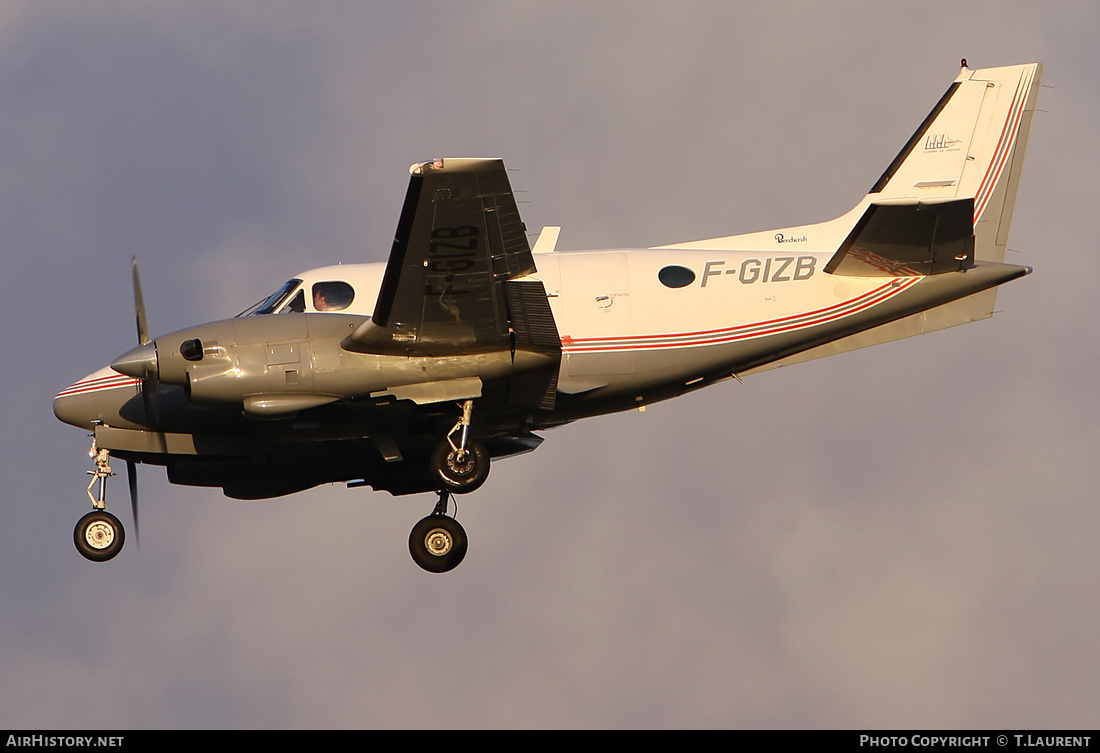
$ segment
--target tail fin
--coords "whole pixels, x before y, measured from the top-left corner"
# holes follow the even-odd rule
[[[825,270],[838,274],[934,274],[964,267],[976,261],[1002,262],[1042,68],[1039,63],[971,71],[964,66],[954,82],[862,201],[842,217],[823,223],[659,246],[663,249],[772,250],[789,239],[803,239],[806,249],[837,252]],[[872,246],[871,253],[857,269],[839,269],[840,263],[856,241]],[[892,247],[900,243],[908,247],[900,254]],[[944,218],[950,226],[944,236]]]
[[[944,96],[872,188],[868,197],[872,204],[933,203],[973,199],[975,259],[1000,262],[1003,258],[1042,68],[1039,63],[971,71],[965,66]]]
[[[959,76],[865,198],[849,214],[818,227],[822,241],[845,239],[824,270],[835,274],[874,275],[936,274],[987,262],[1009,269],[1003,259],[1042,69],[1041,63],[972,71],[964,66]],[[786,358],[781,364],[788,365],[989,318],[993,312],[998,288],[994,287]],[[756,370],[779,366],[777,361]],[[794,236],[807,231],[785,231]]]

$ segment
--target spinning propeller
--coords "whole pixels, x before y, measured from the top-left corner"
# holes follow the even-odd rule
[[[150,341],[136,256],[132,256],[132,278],[137,332],[139,345],[148,345]],[[147,369],[142,379],[142,398],[146,424],[151,428],[156,425],[155,414],[155,396],[157,387],[156,380],[156,369]],[[132,460],[126,460],[127,474],[134,525],[135,541],[140,549],[137,479],[137,466]]]

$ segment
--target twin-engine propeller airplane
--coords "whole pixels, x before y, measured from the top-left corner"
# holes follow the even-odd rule
[[[731,378],[991,317],[997,286],[1031,271],[1002,262],[1041,70],[1037,64],[970,71],[964,63],[961,73],[867,195],[846,215],[829,222],[644,249],[557,253],[557,228],[545,228],[531,249],[500,159],[443,159],[415,164],[388,263],[332,266],[304,272],[237,317],[149,339],[135,260],[133,274],[139,346],[59,393],[53,405],[58,419],[92,432],[91,511],[79,521],[73,538],[86,558],[100,562],[118,555],[125,537],[121,522],[103,508],[111,455],[126,460],[135,527],[137,523],[136,463],[165,465],[170,483],[218,487],[232,499],[266,499],[337,481],[402,494],[437,492],[436,510],[413,527],[409,547],[418,566],[436,573],[457,567],[468,549],[465,531],[447,512],[450,495],[474,491],[486,480],[491,461],[533,450],[543,441],[535,432],[590,416],[637,408]]]

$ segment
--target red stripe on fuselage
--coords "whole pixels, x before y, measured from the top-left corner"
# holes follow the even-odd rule
[[[676,347],[691,347],[724,343],[760,337],[824,324],[865,310],[897,294],[918,282],[920,278],[911,278],[900,282],[892,281],[852,300],[809,312],[727,328],[680,333],[600,338],[563,338],[563,350],[570,353],[624,350],[643,350]]]
[[[117,375],[88,380],[77,383],[67,388],[58,394],[55,399],[65,397],[125,387],[138,386],[142,383],[140,379],[129,377],[122,375]]]

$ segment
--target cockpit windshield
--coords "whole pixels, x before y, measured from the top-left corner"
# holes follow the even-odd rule
[[[303,281],[294,277],[285,283],[267,298],[240,313],[237,317],[268,314],[278,311]],[[304,311],[304,296],[300,293],[286,310],[299,312]],[[300,304],[297,308],[294,304]]]

